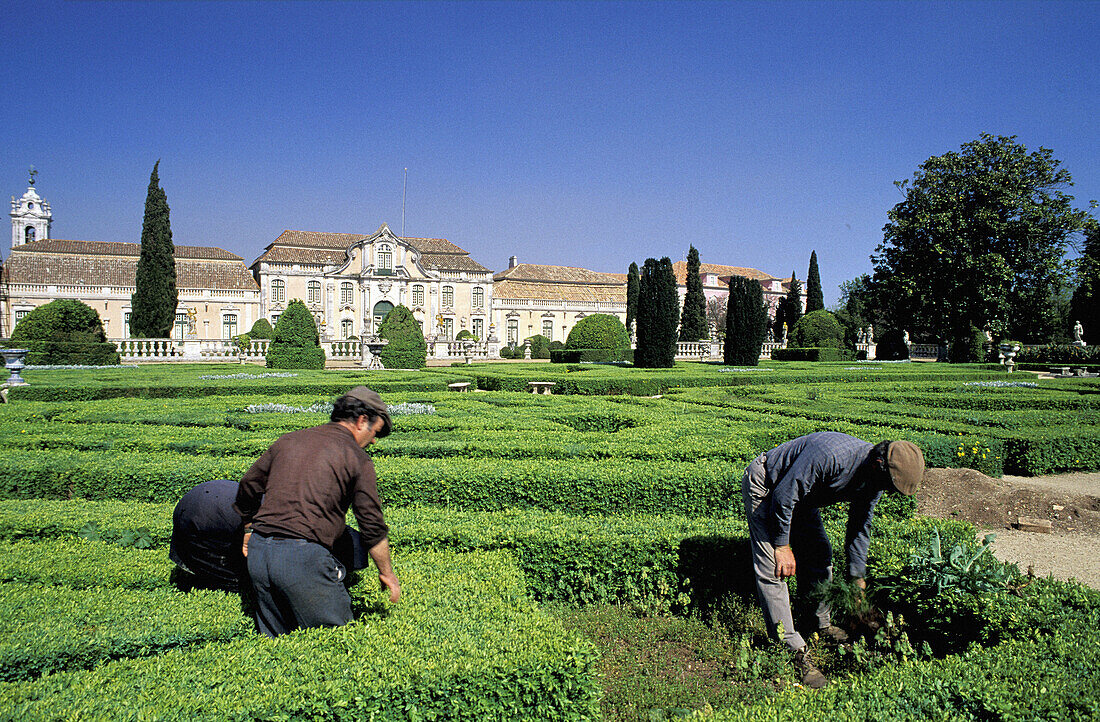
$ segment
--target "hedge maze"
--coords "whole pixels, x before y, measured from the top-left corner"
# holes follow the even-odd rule
[[[241,366],[25,372],[32,386],[15,389],[0,414],[0,719],[59,719],[593,720],[601,718],[599,656],[592,643],[562,625],[549,607],[615,603],[653,614],[698,615],[716,621],[727,599],[752,593],[739,488],[743,466],[757,453],[798,435],[820,430],[841,430],[871,441],[904,437],[922,445],[930,465],[1031,473],[1100,468],[1100,384],[1086,379],[1004,386],[1004,373],[986,366],[776,363],[749,370],[687,363],[654,372],[598,365],[473,365],[426,371],[300,371],[294,378],[198,378],[239,373]],[[323,403],[360,382],[376,388],[391,406],[402,404],[392,435],[372,448],[404,597],[396,606],[385,603],[372,573],[351,588],[357,619],[344,628],[301,631],[273,641],[256,634],[239,597],[218,592],[179,592],[171,583],[167,547],[174,501],[198,482],[239,476],[280,433],[326,421]],[[816,694],[780,680],[769,698],[707,712],[708,719],[825,719],[843,714],[880,719],[1090,719],[1100,715],[1100,652],[1089,637],[1100,625],[1100,593],[1072,583],[1029,579],[1010,569],[1013,591],[927,600],[947,619],[924,625],[917,607],[907,611],[910,635],[948,653],[881,656]],[[918,519],[906,499],[879,505],[868,575],[920,590],[910,562],[936,531],[945,544],[970,544],[975,531],[966,523]],[[522,393],[528,379],[557,381],[553,397]],[[832,509],[825,521],[839,551],[844,512]],[[487,392],[458,394],[445,389],[454,380],[470,380]],[[942,642],[945,635],[967,642],[957,650]]]

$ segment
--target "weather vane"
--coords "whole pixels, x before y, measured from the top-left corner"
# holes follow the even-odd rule
[[[35,183],[35,178],[38,173],[32,165],[29,170],[29,183],[32,187]]]

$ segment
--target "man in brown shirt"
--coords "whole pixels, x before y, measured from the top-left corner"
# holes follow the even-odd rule
[[[344,530],[347,511],[351,507],[359,524],[362,540],[379,571],[380,582],[389,590],[391,603],[400,599],[400,585],[392,567],[387,528],[380,507],[373,462],[363,449],[391,432],[392,424],[385,402],[371,389],[360,385],[335,401],[330,423],[284,434],[252,465],[241,480],[234,507],[241,516],[246,532],[242,549],[257,597],[256,620],[260,632],[272,637],[300,628],[344,625],[352,619],[349,596],[343,582],[348,572],[332,553],[334,543]]]

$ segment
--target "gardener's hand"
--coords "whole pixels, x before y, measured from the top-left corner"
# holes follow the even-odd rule
[[[853,578],[851,582],[861,590],[866,590],[866,583],[864,578]]]
[[[252,532],[251,530],[246,530],[243,537],[242,548],[242,555],[247,558],[248,555],[248,545]]]
[[[781,579],[794,576],[796,572],[796,563],[792,548],[788,545],[775,547],[776,576]]]

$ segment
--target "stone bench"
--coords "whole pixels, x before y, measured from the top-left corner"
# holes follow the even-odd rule
[[[453,391],[460,392],[468,392],[469,387],[471,384],[471,382],[457,382],[448,384],[448,388]]]
[[[1065,377],[1070,376],[1070,368],[1067,366],[1060,366],[1056,367],[1051,367],[1051,374],[1057,376],[1061,377]]]
[[[551,394],[552,387],[556,386],[556,382],[542,381],[529,381],[528,383],[531,393],[540,394]]]

